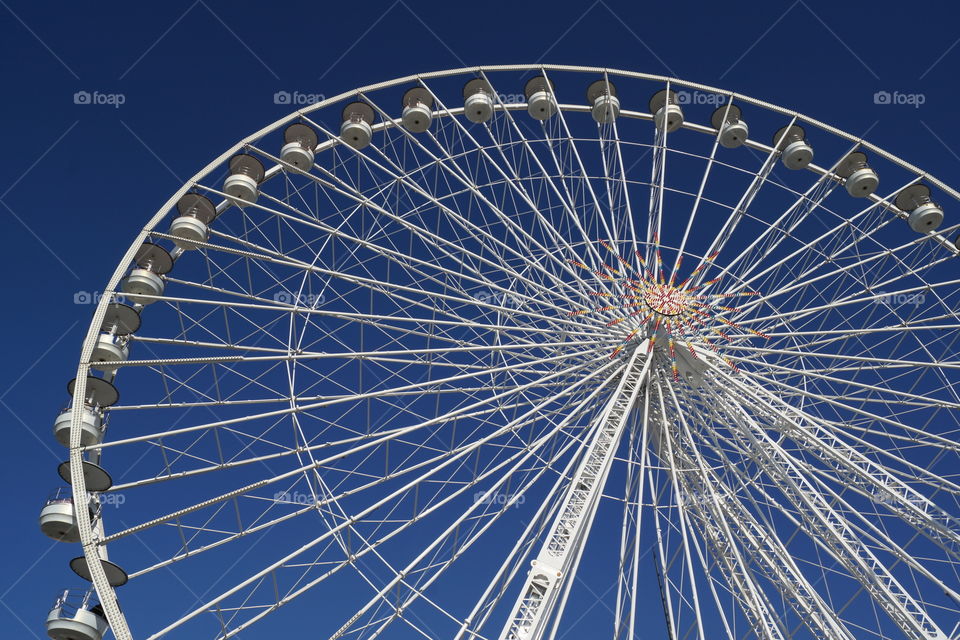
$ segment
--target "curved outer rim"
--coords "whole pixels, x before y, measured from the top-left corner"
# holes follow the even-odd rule
[[[466,67],[412,75],[349,90],[294,112],[247,136],[202,168],[167,200],[133,241],[116,268],[95,311],[81,349],[75,393],[85,394],[88,366],[112,292],[125,274],[137,251],[157,224],[163,220],[181,197],[199,180],[252,142],[275,130],[296,121],[301,116],[337,103],[346,101],[366,92],[437,78],[468,74],[484,77],[484,72],[517,71],[553,71],[616,76],[667,84],[667,88],[681,87],[728,96],[729,99],[763,108],[789,117],[854,143],[916,175],[960,201],[960,192],[911,164],[856,136],[794,111],[734,92],[665,76],[608,68],[562,65],[527,64]],[[91,569],[91,576],[105,614],[116,640],[133,640],[132,635],[118,604],[114,588],[110,586],[100,560],[107,558],[106,548],[96,545],[103,533],[100,525],[94,531],[89,513],[82,509],[77,511],[77,523],[84,555]],[[80,445],[83,403],[73,403],[70,437],[70,454],[73,498],[78,504],[87,498],[81,465],[83,450]],[[933,234],[942,245],[956,254],[960,252],[951,241],[939,234]],[[568,111],[589,111],[590,105],[559,104],[559,108]],[[623,110],[620,117],[651,118],[650,114]],[[685,122],[683,127],[705,132],[713,132],[712,128]],[[748,140],[747,146],[769,151],[770,146]],[[807,168],[823,175],[827,170],[811,164]],[[448,115],[458,115],[463,109],[450,109]],[[397,126],[395,121],[378,126]],[[882,200],[874,194],[870,200]],[[526,108],[522,103],[511,107]],[[266,179],[274,173],[268,171]]]

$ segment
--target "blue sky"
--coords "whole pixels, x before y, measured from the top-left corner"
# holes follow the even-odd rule
[[[4,278],[7,365],[0,381],[0,404],[7,442],[2,484],[6,521],[0,532],[7,554],[0,577],[0,613],[5,637],[43,637],[42,621],[53,592],[72,581],[66,563],[76,550],[47,541],[35,527],[40,502],[59,482],[54,468],[65,455],[49,434],[54,415],[67,399],[64,387],[75,371],[80,342],[93,307],[82,303],[103,286],[137,231],[182,182],[243,136],[288,113],[289,107],[275,102],[275,93],[331,95],[360,85],[418,72],[471,65],[542,62],[613,67],[675,76],[733,90],[797,110],[868,139],[950,183],[960,168],[960,130],[955,117],[960,46],[955,12],[945,3],[742,2],[738,3],[484,3],[340,3],[288,2],[272,10],[265,2],[67,3],[0,2],[0,41],[5,115],[4,160],[0,168],[0,215],[5,240],[0,265]],[[903,97],[904,104],[877,104],[877,91]]]

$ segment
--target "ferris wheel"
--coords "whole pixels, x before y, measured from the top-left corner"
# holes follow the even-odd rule
[[[865,141],[798,113],[732,92],[660,76],[600,68],[522,65],[445,70],[362,87],[305,107],[245,138],[199,172],[148,220],[111,277],[96,309],[54,434],[70,453],[58,470],[65,483],[41,509],[41,530],[78,550],[70,566],[81,587],[60,592],[45,622],[54,640],[272,637],[558,640],[565,638],[953,639],[960,637],[960,359],[957,191],[921,170]]]

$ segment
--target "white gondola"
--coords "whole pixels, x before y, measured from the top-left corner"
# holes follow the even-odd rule
[[[140,317],[138,312],[133,308],[125,304],[113,302],[107,306],[101,326],[102,333],[97,339],[90,360],[92,368],[107,373],[116,370],[117,364],[126,360],[129,355],[129,336],[140,327]]]
[[[544,76],[538,76],[531,79],[526,83],[524,91],[527,102],[527,109],[530,116],[537,120],[544,121],[553,116],[557,111],[558,106],[554,95],[552,83]]]
[[[492,116],[494,108],[494,93],[489,83],[484,78],[475,78],[466,83],[463,90],[464,106],[464,113],[467,119],[474,123],[483,123],[489,120]]]
[[[115,370],[117,366],[128,358],[129,354],[129,349],[126,337],[110,334],[101,334],[97,340],[90,358],[90,368],[105,372],[109,372]]]
[[[370,105],[362,102],[354,102],[346,106],[342,113],[342,122],[340,130],[340,137],[346,144],[355,149],[360,150],[369,145],[372,139],[372,125],[374,121],[374,111]]]
[[[812,146],[805,139],[805,133],[802,127],[795,125],[789,125],[778,130],[773,137],[773,144],[781,153],[781,161],[788,169],[797,170],[806,168],[812,161],[814,154]]]
[[[620,110],[620,102],[617,96],[616,87],[607,79],[601,79],[591,83],[587,90],[587,100],[591,107],[591,115],[596,122],[603,124],[607,124],[611,123],[619,116]]]
[[[164,293],[164,281],[161,276],[171,270],[173,265],[173,259],[167,251],[158,245],[145,242],[135,256],[137,267],[132,269],[130,273],[121,283],[121,289],[127,299],[135,304],[146,305],[153,303]]]
[[[931,199],[930,190],[927,185],[919,183],[907,187],[900,191],[895,200],[895,205],[901,210],[908,213],[908,223],[912,230],[918,233],[925,233],[936,230],[943,221],[944,215],[942,208]]]
[[[711,116],[712,126],[718,130],[718,143],[725,148],[736,148],[741,146],[748,140],[749,130],[747,124],[742,118],[741,110],[737,105],[725,104],[717,108]]]
[[[102,415],[100,410],[85,404],[82,410],[81,428],[81,446],[89,446],[99,443],[103,436]],[[72,408],[68,408],[62,410],[55,419],[53,429],[56,440],[65,447],[69,447],[70,428],[72,420]]]
[[[229,170],[231,175],[224,182],[223,190],[227,195],[229,200],[234,204],[241,207],[256,201],[259,195],[259,184],[263,179],[265,175],[264,167],[260,160],[249,154],[241,153],[232,157],[229,162]]]
[[[845,179],[844,184],[847,191],[852,197],[867,197],[875,192],[880,182],[875,171],[867,165],[867,156],[861,152],[852,152],[839,164],[836,170],[836,174]]]
[[[684,117],[681,107],[679,106],[676,92],[672,90],[664,89],[654,94],[650,100],[649,105],[649,111],[654,117],[654,123],[657,129],[671,133],[679,129],[683,125]]]
[[[99,604],[95,601],[92,589],[84,593],[65,590],[58,597],[47,616],[46,625],[47,635],[53,640],[101,640],[110,627]]]
[[[403,126],[412,133],[422,133],[428,130],[432,122],[434,99],[430,91],[422,87],[413,87],[404,94],[402,101],[403,109],[401,119]]]
[[[62,487],[49,496],[41,510],[39,518],[39,526],[43,534],[55,540],[72,543],[79,542],[80,538],[76,517],[71,489]]]
[[[217,216],[216,208],[210,199],[200,193],[187,193],[178,201],[177,206],[179,215],[172,223],[169,233],[176,238],[172,241],[180,248],[186,250],[197,249],[197,242],[207,242],[209,235],[209,224]]]
[[[307,171],[312,168],[315,157],[315,150],[319,143],[319,138],[313,128],[303,123],[295,123],[288,126],[284,132],[284,144],[281,150],[281,160],[286,163],[302,171]]]

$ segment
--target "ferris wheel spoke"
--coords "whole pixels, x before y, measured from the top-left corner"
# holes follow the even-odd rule
[[[534,150],[529,139],[525,135],[510,110],[504,103],[499,94],[494,93],[494,99],[498,108],[508,125],[502,130],[505,135],[508,131],[514,135],[524,151],[524,158],[535,166],[545,185],[557,200],[570,225],[577,231],[584,244],[584,250],[596,260],[601,261],[600,253],[592,243],[595,238],[584,227],[578,210],[565,187],[563,191],[557,185],[553,176],[544,165],[539,155]],[[495,131],[493,127],[487,126],[486,130],[496,144],[501,159],[514,175],[516,181],[520,182],[520,175],[515,162],[511,161],[504,152],[504,144],[513,144],[513,139],[501,140],[495,137]],[[489,81],[486,73],[481,72],[481,77]],[[536,207],[538,214],[543,207]],[[551,223],[549,228],[557,228]],[[562,174],[557,176],[558,180]]]
[[[707,183],[716,162],[716,153],[720,145],[721,129],[718,129],[712,144],[710,154],[706,159],[705,166],[691,209],[674,262],[670,275],[670,283],[674,281],[680,266],[689,237],[701,205],[704,199],[704,195]],[[728,114],[733,103],[732,95],[727,101],[723,115],[724,120]]]
[[[467,410],[487,403],[482,401],[429,420],[422,424],[405,427],[384,433],[371,434],[377,437],[351,438],[344,441],[349,444],[360,443],[345,451],[338,452],[298,468],[206,500],[199,504],[184,508],[106,537],[104,543],[165,523],[188,514],[251,492],[286,479],[299,477],[303,472],[313,470],[368,450],[372,448],[433,424],[444,424],[457,415],[471,415]],[[612,368],[615,376],[619,368],[612,362],[552,395],[533,404],[532,408],[508,423],[506,427],[499,427],[490,434],[457,449],[456,454],[460,456],[475,450],[490,441],[528,423],[529,418],[558,400],[574,393],[582,386],[586,385]],[[445,452],[407,469],[404,474],[435,461],[448,461],[453,454]],[[133,488],[134,484],[116,486],[117,491]],[[315,446],[316,450],[329,447],[330,443],[325,443]],[[161,478],[153,478],[144,482],[156,482]]]
[[[816,369],[791,367],[758,360],[730,355],[726,355],[726,357],[735,362],[744,362],[773,371],[790,373],[842,386],[854,387],[878,394],[883,394],[893,397],[887,400],[880,399],[875,401],[884,402],[898,402],[915,403],[920,406],[933,407],[960,408],[960,404],[938,399],[934,400],[920,395],[858,381],[852,378],[844,378],[818,373]],[[835,372],[839,369],[827,367],[827,371]],[[858,368],[851,371],[857,373],[863,370]],[[843,395],[837,392],[837,396]]]
[[[712,471],[699,452],[691,426],[685,417],[685,412],[674,390],[668,389],[681,434],[676,434],[671,430],[665,430],[667,444],[684,464],[677,473],[684,490],[677,494],[689,499],[679,505],[682,510],[688,508],[697,513],[699,522],[721,521],[726,523],[730,530],[732,538],[741,542],[743,551],[750,556],[752,562],[791,607],[802,624],[806,625],[815,637],[846,638],[853,640],[853,636],[799,570],[788,551],[772,531],[758,522],[716,472]]]
[[[478,346],[486,343],[465,341],[460,333],[455,337],[442,333],[451,329],[474,328],[494,332],[538,335],[552,337],[556,335],[555,330],[547,327],[509,325],[498,323],[490,324],[462,319],[458,320],[440,319],[432,317],[394,314],[388,315],[342,310],[335,310],[299,305],[294,302],[285,303],[254,296],[240,296],[247,299],[260,301],[264,304],[247,303],[228,300],[164,296],[162,302],[177,305],[195,305],[228,309],[235,312],[241,312],[245,310],[274,312],[283,317],[294,315],[345,320],[357,323],[375,326],[380,329],[389,330],[399,335],[413,335],[468,346]],[[236,295],[232,292],[192,282],[169,279],[169,280],[208,292],[229,295]],[[406,323],[434,328],[430,333],[394,326],[390,323]],[[293,300],[297,299],[296,294],[292,292]]]
[[[871,225],[869,216],[879,213],[883,213],[890,207],[889,202],[901,191],[912,184],[916,183],[917,179],[911,179],[906,184],[871,203],[837,226],[830,229],[804,244],[782,258],[774,261],[761,270],[751,275],[751,272],[761,266],[762,261],[758,260],[750,271],[743,273],[743,286],[748,286],[757,279],[773,274],[787,264],[800,259],[805,253],[809,256],[828,257],[833,262],[849,251],[858,249],[859,243],[868,240],[874,240],[874,236],[897,218],[893,215],[878,224]],[[825,247],[820,249],[813,248],[832,238],[837,238],[836,248]],[[851,240],[846,244],[839,244],[844,230],[850,230]],[[815,270],[815,266],[804,270],[795,278],[799,280],[807,276]],[[908,243],[897,248],[901,250],[914,243]],[[868,231],[862,231],[861,227],[867,227]]]
[[[379,603],[385,604],[395,613],[382,622],[374,621],[360,627],[362,629],[375,627],[371,637],[378,637],[396,618],[409,622],[400,612],[406,612],[410,605],[418,599],[426,600],[443,615],[456,622],[460,622],[456,617],[429,599],[424,591],[499,518],[512,504],[506,503],[487,517],[482,526],[474,525],[475,530],[462,542],[450,558],[427,567],[434,573],[426,579],[421,578],[427,573],[420,573],[420,584],[414,584],[406,577],[419,572],[416,567],[453,535],[464,535],[462,529],[464,525],[481,503],[476,500],[470,507],[453,521],[439,537],[428,545],[417,557],[401,570],[389,569],[395,576],[384,585],[370,601],[351,616],[350,620],[331,636],[331,640],[341,637],[372,608]],[[509,481],[521,466],[537,456],[537,451],[560,432],[564,425],[559,425],[550,433],[506,461],[514,463],[488,491],[495,491]],[[337,568],[343,568],[369,552],[381,556],[375,549],[404,528],[400,528],[372,543],[366,540],[351,560],[342,562]],[[330,571],[285,596],[284,600],[276,603],[277,608],[315,587],[328,578]],[[394,605],[386,598],[389,591],[397,592],[401,587],[408,591],[402,604]],[[272,611],[272,607],[266,609],[230,632],[235,635]],[[550,467],[545,463],[520,491],[519,496]],[[575,443],[569,441],[554,459],[558,458]],[[499,467],[489,470],[491,476]]]
[[[490,528],[512,503],[505,503],[503,507],[477,531],[471,535],[459,545],[459,549],[447,560],[436,566],[433,575],[420,586],[403,585],[410,591],[400,609],[405,609],[417,599],[423,596],[424,590],[433,582],[486,531]],[[401,571],[374,596],[358,613],[362,615],[377,602],[386,599],[387,593],[403,583],[403,577],[414,571],[416,566],[447,538],[455,533],[459,536],[464,534],[459,530],[460,520],[446,529],[444,533]],[[522,496],[556,461],[560,460],[567,451],[578,443],[571,439],[547,462],[516,492],[515,496]],[[534,443],[528,455],[518,461],[508,475],[501,479],[485,493],[494,493],[509,481],[510,474],[514,473],[545,442],[545,437],[542,442]],[[595,400],[601,389],[599,387],[580,403],[562,422],[557,428],[566,428],[573,418],[582,414],[588,403]],[[562,479],[566,477],[565,473],[560,475],[549,496],[543,500],[541,510],[553,501],[550,496],[558,495]],[[335,640],[345,634],[350,624],[358,619],[356,613],[348,623],[339,629],[329,640]],[[389,623],[385,623],[378,628],[373,637],[379,635]],[[476,509],[478,503],[474,503],[464,515]],[[567,465],[573,464],[573,459]]]
[[[485,167],[499,174],[503,181],[529,208],[543,227],[550,235],[554,248],[565,250],[568,255],[577,255],[565,237],[541,212],[541,208],[527,190],[516,169],[504,152],[503,144],[495,144],[493,148],[499,150],[500,160],[507,169],[501,166],[457,118],[451,120],[462,135],[473,144],[486,162]],[[535,245],[542,246],[519,225],[515,225],[501,208],[495,208],[495,212],[503,221],[528,236]],[[562,266],[565,272],[570,273],[568,266],[556,260],[549,248],[543,246],[543,255],[552,259],[558,266]],[[446,108],[440,96],[430,90],[434,99],[442,109]],[[429,134],[432,140],[449,156],[445,149],[431,132]],[[479,190],[475,178],[470,186],[471,190]],[[512,120],[509,110],[503,109],[504,116]],[[591,239],[584,235],[583,240],[589,243]],[[527,141],[521,137],[523,144]]]
[[[389,177],[444,213],[449,221],[461,227],[474,241],[489,242],[490,253],[503,257],[509,255],[522,261],[527,260],[523,253],[497,238],[491,233],[470,221],[427,191],[404,177],[405,173],[402,168],[392,161],[380,149],[376,149],[383,159],[392,165],[391,169],[373,161],[369,155],[357,152],[357,156],[370,163]],[[529,264],[557,287],[573,289],[570,283],[560,278],[535,261],[528,261]],[[464,251],[463,245],[444,239],[441,244],[448,245],[455,250]],[[401,218],[395,214],[389,214],[390,219],[395,222],[400,222]],[[565,270],[576,279],[580,277],[564,265]],[[387,215],[386,207],[376,207],[379,212]],[[333,175],[326,171],[322,171],[328,178],[337,179]],[[305,174],[312,179],[316,179],[313,173]],[[333,138],[329,131],[323,130],[325,134]],[[499,268],[503,269],[508,266],[502,263]],[[362,194],[357,193],[359,197],[363,198]],[[340,185],[344,186],[341,180]]]
[[[863,417],[870,421],[892,426],[908,434],[922,438],[930,438],[946,449],[957,451],[957,444],[937,434],[931,434],[899,420],[884,417],[847,403],[827,398],[821,395],[783,382],[776,378],[767,377],[757,372],[749,372],[749,377],[758,381],[764,382],[789,392],[798,397],[827,404]],[[956,490],[956,486],[941,478],[941,486],[952,491]]]
[[[371,208],[394,224],[439,249],[445,257],[462,266],[470,272],[480,273],[476,267],[462,261],[456,254],[461,254],[474,260],[478,263],[509,275],[540,292],[553,295],[544,285],[535,282],[514,271],[504,259],[506,254],[493,250],[487,252],[501,257],[501,263],[496,263],[469,250],[462,244],[430,231],[425,226],[417,226],[389,209],[390,204],[385,202],[383,206],[378,205],[365,194],[356,191],[355,196],[363,205]],[[426,201],[447,213],[470,234],[480,228],[467,226],[463,218],[431,196]],[[535,261],[531,261],[518,252],[512,250],[512,255],[523,264],[528,264],[543,273],[550,274]],[[571,288],[567,282],[554,280],[556,291],[568,287],[571,292],[583,294]],[[254,204],[253,206],[273,215],[283,215],[278,210]],[[327,184],[318,176],[310,172],[306,176],[322,185]],[[271,199],[277,206],[288,207],[289,205],[278,199]],[[361,241],[357,239],[358,246],[364,245],[375,246],[369,241]],[[510,251],[508,246],[499,240],[500,250],[506,249]],[[336,176],[327,172],[323,173],[333,180],[337,180]],[[350,189],[349,185],[339,182],[341,186]],[[396,255],[409,256],[395,250]],[[311,220],[303,224],[318,224]],[[429,261],[420,261],[424,264],[431,265]],[[298,216],[290,216],[292,220],[297,220]],[[485,232],[487,238],[493,238],[489,233]]]
[[[739,324],[760,324],[765,327],[767,322],[778,321],[773,327],[780,327],[785,320],[796,321],[820,312],[832,310],[838,307],[843,307],[854,305],[876,304],[877,300],[885,296],[904,296],[926,292],[931,292],[937,289],[949,287],[956,287],[960,280],[953,280],[903,288],[890,292],[870,294],[864,290],[857,291],[869,294],[857,297],[853,294],[834,300],[827,304],[814,306],[804,309],[774,313],[764,316],[758,316],[740,320]],[[894,281],[902,279],[906,276],[901,276],[874,286],[884,286]]]
[[[543,637],[553,615],[561,615],[556,606],[565,585],[576,573],[569,573],[578,561],[581,548],[589,534],[611,463],[630,411],[647,377],[651,360],[649,354],[640,357],[641,348],[636,348],[623,368],[623,372],[614,394],[597,419],[603,426],[598,428],[563,498],[564,506],[551,526],[550,533],[537,557],[537,568],[530,572],[521,589],[509,616],[500,634],[502,640],[522,634],[532,639]]]
[[[459,271],[444,267],[435,261],[417,258],[394,248],[385,247],[370,240],[361,239],[342,232],[325,229],[324,225],[305,220],[302,224],[308,224],[329,232],[340,241],[352,243],[361,248],[370,250],[372,254],[381,255],[409,273],[414,280],[418,276],[438,282],[437,277],[433,272],[485,287],[493,293],[518,299],[523,299],[525,303],[561,309],[550,301],[528,295],[517,289],[508,289],[488,278],[453,254],[444,254],[461,267]],[[214,231],[212,235],[239,244],[264,256],[270,255],[277,256],[278,252],[263,247],[232,235]],[[565,298],[557,291],[551,292],[527,279],[524,284],[535,285],[534,294],[552,293],[568,304],[572,304],[572,300]],[[298,265],[303,269],[310,269],[312,265],[302,262]],[[463,250],[468,257],[478,257],[469,251]],[[274,209],[274,215],[286,215]],[[366,269],[369,276],[375,275]],[[521,275],[515,274],[519,280]]]
[[[831,257],[813,269],[802,274],[789,274],[789,283],[785,286],[779,286],[751,301],[741,306],[743,310],[747,311],[772,298],[784,295],[793,291],[808,289],[815,283],[828,280],[843,275],[848,275],[888,256],[895,256],[897,251],[914,250],[919,246],[916,240],[864,257],[860,256],[853,262],[839,266],[818,275],[812,276],[813,272],[824,264],[833,263],[835,259]],[[896,275],[884,281],[878,281],[869,285],[873,288],[885,286],[906,278],[916,277],[920,270],[927,270],[939,264],[948,261],[949,257],[939,257],[928,263],[911,267],[907,267],[905,271],[898,271]],[[869,291],[860,281],[855,280],[850,286],[863,288],[854,290],[859,293]]]
[[[278,264],[284,264],[309,273],[332,277],[345,282],[351,283],[425,309],[438,310],[451,317],[464,321],[445,305],[441,308],[438,304],[431,306],[420,300],[406,297],[401,293],[419,294],[429,300],[449,302],[495,311],[509,315],[519,315],[545,322],[549,325],[563,325],[571,327],[582,328],[582,324],[556,316],[550,316],[526,310],[522,307],[506,307],[477,299],[460,297],[459,292],[451,293],[426,290],[412,286],[386,282],[372,278],[319,267],[305,263],[295,262],[266,254],[254,254],[246,251],[234,250],[224,246],[206,243],[206,248],[214,250],[237,254]]]
[[[884,467],[867,457],[852,445],[838,436],[832,428],[805,411],[796,408],[759,386],[754,390],[728,377],[725,381],[753,400],[762,403],[763,408],[777,416],[776,424],[783,433],[802,446],[806,452],[818,458],[836,474],[836,478],[843,481],[845,486],[858,488],[864,495],[885,498],[879,501],[888,509],[956,558],[960,558],[960,522],[925,496],[903,481],[897,478]],[[843,434],[856,445],[873,450],[873,445],[850,434]],[[906,468],[914,466],[901,458],[899,462]]]
[[[833,177],[835,170],[845,156],[857,148],[856,144],[844,154],[815,182],[792,203],[784,211],[774,222],[768,223],[765,229],[745,248],[737,255],[728,261],[725,268],[729,272],[734,273],[737,283],[733,288],[738,289],[750,282],[748,278],[753,269],[764,263],[783,242],[792,237],[793,232],[808,219],[811,214],[818,209],[839,184]],[[850,223],[861,215],[857,214],[851,218]],[[734,268],[742,263],[739,271]],[[827,238],[832,231],[823,235]],[[877,205],[871,205],[866,211]]]
[[[714,257],[720,254],[726,246],[743,217],[747,213],[760,190],[768,181],[769,177],[775,166],[779,154],[776,144],[767,155],[763,163],[740,198],[738,202],[732,209],[728,217],[701,260],[697,266],[696,275],[692,281],[694,287],[702,284],[713,263]],[[795,116],[787,127],[792,126],[796,120]]]
[[[739,441],[742,448],[756,452],[756,456],[763,461],[767,474],[789,498],[799,514],[801,525],[807,534],[825,549],[874,599],[903,633],[926,637],[947,639],[946,635],[930,617],[922,603],[917,601],[894,576],[889,569],[857,536],[841,513],[834,508],[794,461],[741,406],[730,401],[727,391],[721,401],[728,412],[740,418],[740,425],[730,430],[731,435]]]
[[[287,361],[307,361],[328,359],[343,360],[362,359],[407,364],[426,364],[425,360],[414,356],[440,356],[452,354],[485,354],[489,352],[510,352],[517,357],[533,359],[537,356],[523,351],[544,351],[556,348],[577,348],[597,345],[597,340],[532,343],[520,343],[480,345],[399,350],[386,349],[371,351],[316,352],[307,350],[296,353],[289,353],[289,349],[279,349],[240,344],[222,344],[144,336],[137,336],[134,342],[184,346],[188,347],[270,353],[274,355],[254,356],[222,356],[129,360],[119,364],[118,368],[134,366],[167,366],[179,364],[205,364],[241,361],[245,363]],[[481,364],[472,365],[459,362],[447,362],[431,359],[429,364],[433,366],[458,366],[466,368],[488,368]],[[398,356],[411,356],[407,360]]]
[[[659,377],[656,381],[657,399],[660,409],[659,414],[662,426],[661,433],[668,436],[661,438],[660,442],[667,445],[665,451],[661,449],[660,454],[670,469],[670,479],[672,494],[677,497],[677,518],[681,536],[680,545],[683,551],[684,563],[689,581],[689,593],[696,624],[697,636],[703,640],[705,631],[700,606],[698,588],[693,558],[690,551],[692,544],[690,538],[691,527],[688,518],[687,509],[680,497],[683,493],[680,487],[683,481],[679,479],[678,454],[673,441],[669,434],[670,429],[667,425],[672,422],[668,417],[666,405],[665,391]],[[684,418],[680,417],[681,423]]]
[[[825,495],[830,496],[830,507],[836,509],[838,514],[847,518],[845,522],[853,532],[872,544],[876,548],[896,558],[887,569],[892,570],[902,563],[908,564],[911,570],[927,579],[956,604],[960,605],[960,595],[951,589],[908,552],[892,541],[889,536],[865,517],[866,514],[845,504],[840,495],[833,491],[822,480],[816,483],[825,490]],[[776,505],[783,515],[803,530],[804,524],[797,518],[797,514],[781,505],[765,490],[758,489],[765,499],[767,504]],[[859,591],[852,595],[846,604],[835,608],[836,614],[842,614],[857,597]],[[743,478],[743,473],[733,466],[735,473],[752,486],[759,487],[751,478]],[[943,610],[943,606],[920,601],[923,606]],[[723,437],[715,429],[711,429],[714,443]],[[749,456],[750,451],[741,451],[742,455]],[[863,520],[863,525],[857,524],[856,519]],[[824,570],[822,566],[816,565],[819,569]],[[726,453],[720,453],[726,458]]]
[[[606,192],[611,226],[617,232],[615,237],[608,239],[618,244],[621,238],[628,244],[630,252],[636,255],[639,247],[630,192],[627,175],[628,171],[624,161],[622,141],[620,137],[616,117],[612,117],[609,122],[597,122],[599,151],[604,172],[604,184]],[[603,80],[605,84],[604,91],[611,95],[616,90],[605,72]],[[616,226],[618,217],[621,229]]]
[[[386,389],[377,389],[370,391],[326,398],[320,401],[277,410],[179,428],[147,435],[115,440],[98,445],[98,449],[102,449],[160,438],[244,423],[256,419],[274,417],[312,410],[384,396],[390,396],[400,392],[428,389],[440,385],[478,378],[526,367],[532,364],[545,364],[567,359],[569,355],[559,355],[542,358],[532,363],[518,363],[489,369],[481,372],[462,374],[412,383]],[[441,416],[431,422],[437,422],[441,418],[448,418],[484,405],[498,402],[502,399],[521,392],[526,389],[590,368],[597,360],[608,359],[605,355],[597,355],[592,359],[574,364],[566,368],[551,372],[544,371],[542,377],[511,390],[490,394],[487,398],[460,408],[449,414]],[[588,357],[593,356],[599,350],[591,349],[576,354]],[[594,370],[588,377],[598,371]]]
[[[544,124],[545,139],[559,176],[571,176],[576,175],[578,180],[589,195],[588,199],[597,213],[597,218],[607,237],[612,241],[620,240],[614,230],[607,222],[607,217],[601,214],[602,208],[577,145],[575,137],[571,131],[563,109],[557,109],[556,119],[562,131],[562,137],[551,138],[550,127]],[[575,161],[569,172],[564,170],[563,165],[554,150],[554,142],[564,143]],[[542,69],[543,77],[551,83],[547,69]],[[565,184],[565,190],[570,193]]]
[[[154,635],[151,639],[162,636],[242,590],[275,571],[280,567],[320,544],[336,532],[349,528],[354,523],[362,520],[372,513],[443,469],[466,457],[470,452],[498,435],[511,430],[512,422],[496,432],[472,443],[456,454],[444,456],[443,461],[418,478],[395,490],[338,525],[310,541],[294,551],[242,581],[237,585],[196,609]],[[468,490],[471,486],[463,485],[446,497],[426,508],[424,513],[435,511],[458,495]],[[530,454],[524,449],[520,449],[517,453],[488,470],[481,477],[493,474],[512,459]],[[394,530],[390,535],[394,535],[415,523],[415,518]],[[523,416],[526,417],[537,412],[538,407],[534,407]],[[289,476],[301,473],[301,469],[283,475]],[[348,566],[350,562],[348,557],[340,566]]]

